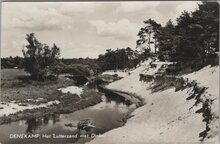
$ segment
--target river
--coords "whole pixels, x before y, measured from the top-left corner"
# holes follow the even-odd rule
[[[91,136],[105,136],[100,134],[102,134],[110,130],[124,125],[123,119],[126,115],[130,113],[137,107],[134,103],[129,105],[123,101],[108,96],[102,95],[102,102],[93,106],[80,110],[74,112],[69,114],[53,115],[49,117],[45,117],[40,119],[35,119],[23,120],[2,125],[0,125],[0,143],[5,144],[45,144],[52,143],[50,144],[80,143],[84,143],[92,140]],[[79,133],[78,132],[76,127],[68,127],[64,125],[71,123],[75,126],[81,119],[90,119],[95,127],[89,132],[81,131],[78,138],[74,137],[70,138],[58,138],[60,134],[66,136],[70,135],[75,136]],[[22,136],[36,136],[36,138],[32,137],[33,138],[22,138]]]

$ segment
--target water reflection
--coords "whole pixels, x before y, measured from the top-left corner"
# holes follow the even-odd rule
[[[50,116],[45,116],[42,118],[33,118],[35,117],[27,119],[25,124],[27,125],[26,133],[33,133],[38,129],[43,126],[48,125],[49,125],[49,122],[52,121],[52,124],[55,125],[57,121],[58,123],[60,120],[60,115],[56,114],[54,114]]]
[[[91,140],[91,138],[56,139],[32,139],[30,140],[26,139],[21,141],[21,139],[9,139],[10,134],[24,133],[45,134],[68,134],[66,135],[73,134],[77,134],[77,127],[68,127],[64,125],[71,123],[76,126],[78,122],[83,119],[90,119],[95,127],[91,132],[87,132],[83,131],[79,134],[88,134],[92,133],[96,134],[101,134],[114,128],[116,128],[124,125],[123,118],[130,112],[135,109],[135,104],[131,105],[119,97],[115,97],[103,96],[102,98],[103,102],[90,107],[67,114],[54,114],[50,116],[45,116],[42,118],[30,118],[25,121],[19,122],[14,122],[10,124],[0,125],[0,129],[6,129],[6,131],[0,131],[0,141],[5,144],[17,144],[21,143],[25,144],[54,143],[58,144],[63,143],[70,143],[79,142],[79,141],[83,143],[87,141]]]
[[[60,121],[60,115],[56,114],[53,114],[51,117],[53,124],[54,126],[55,124],[55,123]]]
[[[111,95],[113,94],[109,95],[107,94],[105,95],[106,99],[106,103],[107,102],[115,101],[117,104],[121,104],[121,103],[125,105],[129,106],[133,103],[131,101],[127,100],[123,97],[116,95]]]
[[[27,128],[26,133],[33,133],[33,131],[35,131],[37,127],[37,122],[35,118],[31,118],[26,120]]]
[[[128,108],[131,104],[131,102],[125,100],[124,98],[116,96],[115,97],[111,96],[102,96],[102,101],[104,101],[95,107],[94,107],[90,109],[94,109],[93,110],[97,108],[100,110],[100,108],[102,108],[107,109],[105,108],[112,109],[117,109],[117,110],[122,112],[123,113],[128,111]],[[49,116],[45,116],[42,118],[31,118],[27,119],[25,124],[27,125],[26,133],[34,133],[43,126],[54,125],[58,122],[60,122],[60,115],[58,114],[53,114]]]

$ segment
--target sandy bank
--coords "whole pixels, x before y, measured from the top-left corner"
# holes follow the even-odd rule
[[[97,137],[92,141],[88,143],[93,144],[114,144],[118,143],[123,144],[140,144],[171,143],[201,143],[201,137],[199,137],[200,133],[206,129],[206,124],[204,120],[203,122],[204,116],[200,113],[195,112],[203,107],[202,103],[200,103],[195,106],[193,106],[195,103],[195,99],[187,100],[187,99],[192,92],[192,88],[187,88],[181,91],[176,92],[174,88],[167,89],[165,90],[152,93],[149,87],[152,83],[148,83],[139,81],[139,74],[143,73],[152,75],[157,72],[157,71],[161,65],[159,62],[156,68],[150,68],[149,63],[150,65],[151,60],[148,60],[135,70],[131,72],[131,74],[118,81],[114,82],[107,86],[110,89],[118,90],[127,92],[134,93],[144,99],[146,103],[145,105],[137,109],[132,113],[133,117],[128,120],[125,126],[112,130],[104,134],[103,137]],[[218,115],[218,92],[215,87],[219,87],[218,80],[218,72],[219,66],[214,68],[206,68],[194,73],[183,76],[188,77],[190,81],[195,80],[205,87],[207,87],[207,91],[205,93],[207,99],[214,99],[211,107],[213,115]],[[210,124],[211,129],[208,133],[208,138],[204,139],[204,143],[217,143],[218,135],[218,122],[213,120]],[[207,80],[200,80],[204,77]]]
[[[33,105],[29,104],[25,105],[24,106],[18,103],[15,103],[15,101],[9,102],[1,102],[0,117],[4,115],[9,116],[7,115],[13,114],[17,112],[22,111],[29,109],[32,109],[45,107],[45,108],[51,105],[55,104],[59,104],[60,102],[57,100],[53,101],[49,101],[49,102],[38,105]]]
[[[83,94],[83,88],[82,88],[75,86],[69,86],[65,88],[59,88],[58,90],[62,92],[63,93],[67,93],[76,94],[80,99],[81,97],[82,92]]]

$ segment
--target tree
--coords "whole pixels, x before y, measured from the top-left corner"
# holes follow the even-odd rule
[[[123,48],[119,49],[119,48],[115,50],[107,49],[105,54],[103,55],[99,55],[98,62],[103,71],[108,70],[116,70],[120,69],[131,68],[135,67],[138,63],[137,62],[137,51],[133,51],[130,47],[126,47],[128,48]]]
[[[175,27],[172,22],[173,21],[169,20],[164,27],[163,26],[157,36],[158,41],[159,53],[159,59],[164,60],[170,60],[170,56],[171,56],[174,50],[174,41],[175,31]]]
[[[146,49],[150,49],[148,50],[147,51],[151,50],[151,44],[154,44],[155,53],[157,52],[157,48],[158,48],[157,44],[158,40],[157,42],[158,35],[160,31],[161,25],[159,24],[155,21],[151,19],[146,20],[148,21],[144,21],[145,26],[142,28],[140,30],[138,34],[139,39],[136,42],[137,46],[136,47],[140,49],[143,53],[144,50],[146,53]]]
[[[218,3],[210,2],[204,2],[201,4],[199,4],[199,9],[198,9],[191,13],[185,11],[177,18],[177,22],[175,38],[174,42],[175,42],[176,57],[178,57],[182,59],[183,60],[206,60],[217,55],[214,53],[218,52],[219,48],[219,7]]]
[[[23,58],[18,56],[14,57],[14,59],[11,55],[10,57],[2,58],[1,59],[1,68],[15,68],[22,69],[23,67]]]
[[[193,43],[198,41],[195,40],[196,36],[197,38],[196,34],[199,34],[191,28],[195,27],[193,26],[194,22],[193,18],[192,18],[190,13],[186,11],[184,11],[177,19],[176,33],[175,36],[174,40],[175,44],[174,46],[175,48],[175,53],[173,57],[173,59],[177,59],[183,61],[181,60],[185,60],[191,57],[195,57],[196,53],[196,44]],[[193,45],[195,46],[192,46]]]
[[[140,29],[138,34],[139,38],[136,43],[138,48],[142,49],[141,59],[145,55],[150,55],[151,45],[153,41],[155,46],[155,52],[157,48],[157,52],[160,60],[178,61],[185,62],[196,63],[200,62],[204,64],[216,64],[216,59],[218,54],[219,48],[219,4],[216,2],[202,2],[202,4],[198,4],[198,9],[190,13],[184,10],[181,15],[176,19],[177,24],[175,26],[170,19],[165,26],[160,26],[162,25],[156,23],[155,21],[150,19],[144,22],[146,26]]]
[[[201,4],[199,4],[199,9],[193,12],[192,15],[193,19],[195,19],[195,23],[199,24],[202,27],[200,35],[200,42],[203,47],[204,52],[202,56],[208,57],[212,55],[214,53],[219,51],[219,4],[216,2],[204,2]]]
[[[27,36],[26,39],[28,43],[28,45],[26,45],[26,49],[24,49],[22,50],[24,57],[24,67],[25,71],[31,74],[31,78],[37,80],[44,80],[47,76],[49,72],[50,67],[57,61],[60,55],[60,49],[54,44],[52,48],[50,48],[47,44],[43,44],[39,42],[36,38],[34,33],[32,33],[25,35]]]

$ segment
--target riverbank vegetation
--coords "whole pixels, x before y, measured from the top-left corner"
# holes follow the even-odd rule
[[[12,101],[16,104],[23,106],[33,106],[38,105],[45,104],[49,102],[57,101],[58,103],[53,104],[47,107],[28,109],[23,111],[19,111],[16,113],[10,113],[10,110],[7,115],[0,117],[0,124],[18,120],[34,117],[38,118],[39,117],[46,116],[54,114],[68,113],[90,106],[99,103],[101,100],[101,93],[89,89],[83,86],[83,92],[80,96],[80,98],[74,93],[63,93],[57,89],[63,88],[74,85],[74,81],[70,79],[64,78],[66,77],[61,77],[55,81],[53,80],[48,80],[43,82],[41,81],[35,81],[27,79],[23,80],[18,77],[11,78],[8,73],[4,73],[5,70],[2,70],[2,77],[5,79],[1,79],[1,96],[2,106],[10,104]],[[16,72],[17,74],[21,73],[22,76],[25,72],[17,70]],[[5,109],[0,109],[3,110]]]
[[[1,69],[1,109],[0,124],[23,119],[36,118],[53,115],[54,114],[70,113],[75,111],[101,102],[101,96],[102,94],[86,87],[81,84],[82,93],[78,94],[73,91],[68,91],[66,94],[59,90],[60,89],[75,85],[80,80],[67,78],[65,74],[75,75],[79,75],[85,77],[90,76],[90,70],[88,65],[84,64],[71,64],[67,65],[61,62],[59,58],[60,54],[60,48],[55,44],[50,48],[47,44],[43,44],[36,39],[34,33],[27,34],[26,40],[29,41],[25,49],[21,49],[25,58],[14,58],[4,59],[3,62],[11,63],[15,63],[8,66],[19,64],[19,68],[24,68],[19,70],[15,68],[13,69]],[[62,60],[67,63],[69,61]],[[14,62],[20,61],[17,63]]]

